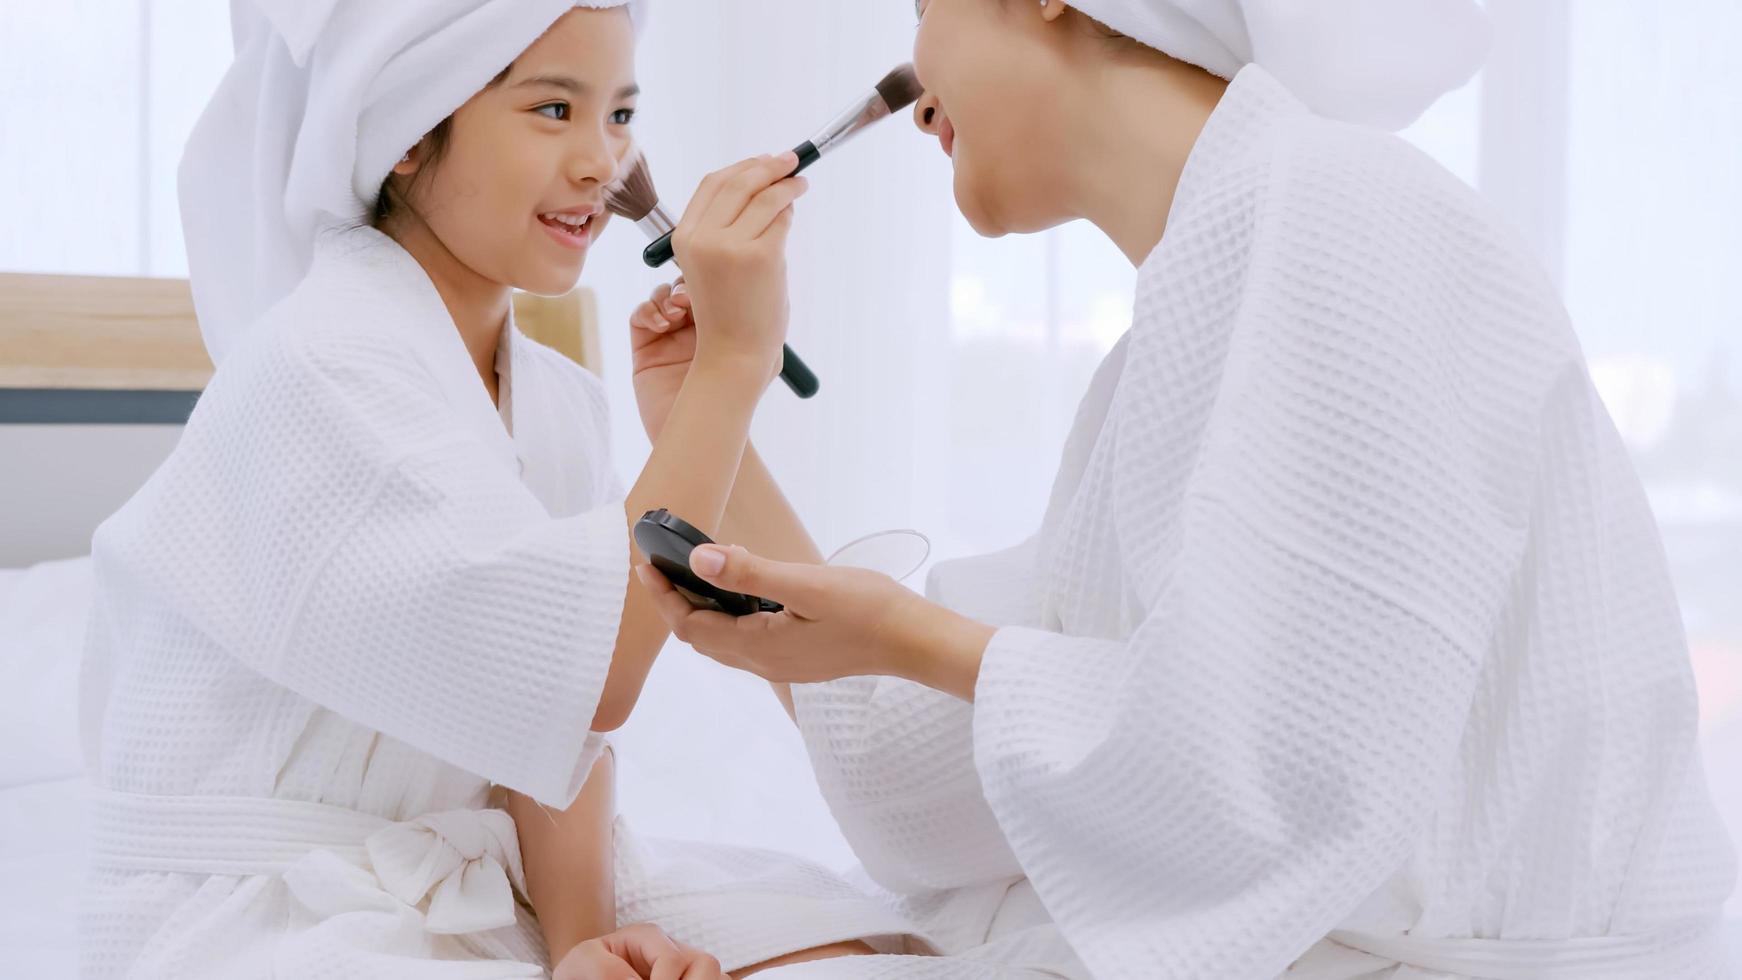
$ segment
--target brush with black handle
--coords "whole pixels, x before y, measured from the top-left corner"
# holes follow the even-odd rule
[[[811,138],[794,149],[800,162],[788,177],[801,173],[833,149],[874,124],[914,104],[923,93],[913,66],[906,63],[887,74],[865,95],[856,101]],[[642,253],[647,266],[659,268],[673,259],[672,233],[669,227]]]

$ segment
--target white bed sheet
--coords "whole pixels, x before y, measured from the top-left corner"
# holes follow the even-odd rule
[[[91,562],[88,558],[38,564],[27,569],[0,571],[0,789],[68,778],[84,772],[78,729],[78,672],[92,588]]]
[[[0,975],[46,980],[77,977],[76,910],[85,864],[86,786],[79,743],[77,680],[90,592],[90,562],[83,559],[48,563],[21,570],[0,570],[0,965]]]
[[[85,864],[86,780],[78,777],[0,789],[0,871],[0,974],[44,980],[71,980],[77,976],[76,917]]]

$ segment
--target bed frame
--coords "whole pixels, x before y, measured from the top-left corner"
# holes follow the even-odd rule
[[[213,371],[204,349],[186,280],[0,273],[0,425],[179,425],[185,422]],[[596,302],[590,291],[580,290],[553,299],[517,292],[514,298],[516,322],[526,335],[558,350],[597,374],[601,369]]]

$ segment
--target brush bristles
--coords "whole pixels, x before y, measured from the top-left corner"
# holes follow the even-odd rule
[[[659,196],[644,154],[637,148],[625,163],[619,177],[605,189],[605,202],[609,210],[616,215],[638,222],[647,217],[659,204]]]
[[[876,91],[888,107],[891,113],[898,112],[914,104],[923,95],[923,89],[912,64],[905,64],[888,73],[876,86]]]

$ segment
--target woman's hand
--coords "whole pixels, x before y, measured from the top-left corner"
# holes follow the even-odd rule
[[[630,926],[581,944],[569,952],[553,971],[552,980],[724,980],[725,976],[718,961],[710,955],[674,942],[655,926],[648,924]]]
[[[802,177],[786,177],[798,164],[794,153],[752,159],[706,177],[698,189],[673,235],[674,252],[683,266],[696,322],[705,326],[696,335],[695,364],[699,367],[727,366],[733,370],[747,370],[766,386],[779,372],[789,313],[785,251],[793,216],[793,204],[809,186]]]
[[[637,574],[653,596],[655,608],[678,638],[714,660],[778,683],[815,683],[849,676],[898,675],[971,701],[982,654],[994,631],[917,595],[885,575],[865,570],[770,561],[736,547],[702,546],[690,554],[694,573],[722,589],[768,598],[786,606],[784,612],[735,618],[722,613],[694,609],[651,564],[638,567]]]
[[[696,334],[692,300],[681,277],[676,283],[657,287],[651,298],[636,309],[630,320],[633,361],[633,386],[644,429],[650,441],[656,441],[687,376],[696,351]]]

